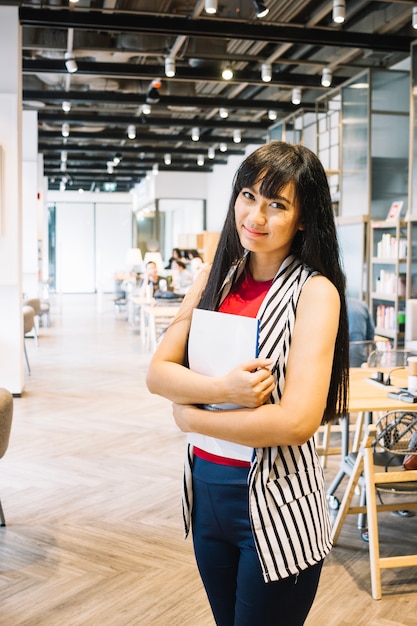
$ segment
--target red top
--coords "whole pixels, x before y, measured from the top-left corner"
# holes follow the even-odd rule
[[[252,276],[248,268],[246,268],[222,303],[219,309],[220,312],[240,315],[255,318],[267,292],[272,284],[273,279],[266,281],[256,281]]]

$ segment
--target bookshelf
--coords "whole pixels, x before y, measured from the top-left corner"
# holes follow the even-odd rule
[[[382,221],[371,221],[370,226],[371,231],[370,286],[370,306],[374,321],[376,334],[390,339],[394,348],[404,345],[405,307],[407,288],[407,258],[408,236],[407,222],[396,220],[384,220]]]

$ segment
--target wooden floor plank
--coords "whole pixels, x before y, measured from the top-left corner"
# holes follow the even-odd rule
[[[184,436],[174,427],[169,402],[149,394],[143,382],[151,354],[144,349],[136,332],[125,320],[116,317],[111,296],[70,295],[57,298],[52,307],[52,327],[40,329],[39,345],[26,340],[32,375],[27,377],[24,397],[15,399],[15,413],[9,449],[0,463],[0,494],[8,526],[0,530],[0,626],[210,626],[214,624],[196,568],[191,542],[183,539],[180,499],[184,445]],[[305,626],[411,626],[417,623],[417,569],[383,571],[384,598],[378,602],[371,599],[368,550],[356,527],[356,516],[347,519],[338,544],[325,562],[317,599]],[[406,548],[417,541],[417,518],[399,519],[387,514],[383,538],[389,549]],[[325,472],[329,485],[338,467],[338,458],[331,458]]]

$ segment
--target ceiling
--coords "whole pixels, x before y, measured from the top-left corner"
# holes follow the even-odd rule
[[[333,76],[331,88],[336,87],[365,67],[388,68],[409,56],[410,45],[417,35],[411,24],[413,0],[390,1],[346,0],[346,22],[336,25],[332,19],[332,0],[264,0],[270,12],[263,19],[257,18],[253,0],[218,0],[218,12],[212,16],[205,12],[205,0],[80,0],[75,4],[62,0],[18,2],[22,33],[23,109],[38,109],[39,150],[44,156],[44,170],[50,188],[101,190],[106,183],[120,191],[126,191],[152,171],[211,171],[214,164],[226,163],[229,154],[244,154],[244,146],[265,143],[272,122],[268,113],[273,111],[280,120],[298,109],[314,110],[316,99],[329,90],[321,85],[322,68],[330,68]],[[155,91],[160,100],[151,104],[151,112],[146,114],[147,95],[154,79],[161,84]],[[175,76],[168,78],[165,74],[165,57],[175,60]],[[79,70],[71,74],[66,70],[66,56],[74,58]],[[271,82],[264,82],[261,75],[263,63],[271,66]],[[293,88],[301,88],[302,102],[298,106],[292,103]],[[234,72],[232,80],[223,80],[221,73],[227,64]],[[128,125],[135,127],[136,138],[127,138]],[[69,137],[62,137],[62,123],[69,124]],[[199,129],[199,141],[191,140],[192,128]],[[228,116],[225,120],[218,114],[221,108],[227,108]],[[70,102],[70,111],[63,112],[63,102]],[[0,5],[17,5],[12,1],[0,1]],[[240,144],[233,140],[237,132],[241,138]],[[209,149],[214,151],[214,159],[208,156]],[[220,144],[225,144],[226,152],[220,151]],[[121,162],[114,163],[116,154]]]

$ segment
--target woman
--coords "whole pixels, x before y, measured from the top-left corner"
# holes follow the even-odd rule
[[[262,146],[246,158],[236,173],[230,204],[211,271],[203,271],[185,299],[175,323],[171,325],[150,364],[147,379],[149,390],[173,401],[174,420],[182,431],[196,434],[201,444],[188,447],[184,495],[185,526],[188,533],[190,512],[196,560],[218,626],[298,626],[304,623],[315,596],[323,561],[331,547],[329,518],[322,471],[312,439],[321,422],[334,419],[346,410],[348,371],[348,326],[344,294],[345,288],[327,179],[319,159],[306,147],[275,141]],[[187,368],[187,341],[193,307],[256,317],[260,320],[259,358],[243,363],[223,377],[205,377]],[[211,440],[236,444],[234,453],[223,456],[210,453]],[[235,410],[207,411],[201,405],[230,402],[243,406]]]

